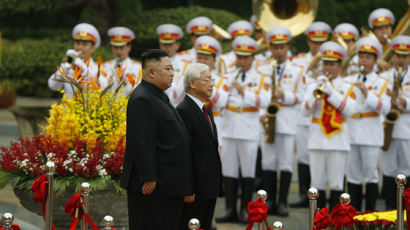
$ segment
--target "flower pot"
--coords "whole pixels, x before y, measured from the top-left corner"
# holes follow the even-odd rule
[[[90,207],[89,214],[94,223],[99,226],[104,216],[109,215],[114,217],[115,225],[114,225],[117,230],[123,230],[128,229],[128,215],[126,195],[119,194],[112,189],[108,189],[106,190],[94,192],[90,194]],[[74,191],[71,192],[66,192],[59,196],[55,196],[53,211],[53,223],[57,230],[68,229],[72,222],[72,218],[64,212],[65,205],[74,193]],[[41,204],[33,200],[34,193],[27,189],[22,190],[18,189],[14,189],[14,193],[20,201],[21,205],[29,211],[41,216]],[[77,227],[80,228],[80,222]]]
[[[7,108],[11,106],[15,105],[17,96],[16,93],[4,93],[0,94],[0,108]]]

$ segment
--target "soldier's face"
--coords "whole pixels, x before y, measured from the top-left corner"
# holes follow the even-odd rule
[[[245,56],[241,55],[237,55],[236,66],[243,69],[241,70],[244,72],[246,72],[251,68],[253,60],[254,60],[254,55]]]
[[[207,99],[212,96],[213,88],[214,84],[213,81],[212,76],[209,70],[206,70],[200,74],[200,78],[196,80],[191,80],[190,83],[191,90],[193,91],[196,96],[199,96],[199,99],[203,101]]]
[[[271,44],[270,47],[270,49],[272,53],[272,57],[280,64],[286,61],[287,57],[287,53],[289,49],[289,48],[288,44]]]
[[[190,36],[190,40],[192,44],[195,44],[197,38],[201,36],[202,35],[196,35],[198,34],[191,33]]]
[[[255,40],[258,40],[264,37],[263,30],[255,30],[254,34]]]
[[[320,47],[324,42],[320,41],[321,42],[317,41],[313,41],[309,38],[308,37],[307,42],[310,52],[314,55],[317,55],[315,54],[319,51]]]
[[[367,74],[373,71],[374,67],[374,66],[376,63],[376,58],[375,54],[372,54],[364,52],[359,52],[358,58],[359,56],[358,62],[359,66],[364,66],[364,70],[363,70],[365,74]]]
[[[131,50],[131,45],[126,45],[122,46],[112,46],[112,51],[115,57],[120,57],[121,62],[122,61],[128,57]]]
[[[177,41],[173,43],[160,43],[160,49],[164,51],[168,54],[169,57],[173,57],[177,52],[180,47],[180,42]]]
[[[374,27],[373,31],[379,41],[382,45],[386,44],[387,42],[386,38],[384,36],[390,37],[392,33],[392,26],[390,25],[382,25],[384,26],[380,26]]]
[[[216,60],[214,56],[213,55],[209,55],[198,53],[197,54],[197,63],[200,63],[208,65],[208,66],[212,71],[215,67],[215,64]]]
[[[79,51],[81,51],[81,56],[82,58],[91,57],[92,54],[95,50],[94,43],[90,41],[76,40],[74,42],[74,50]]]
[[[397,67],[408,68],[406,67],[410,65],[410,54],[406,55],[402,54],[399,54],[395,52],[393,52],[392,60],[393,66],[397,68]]]
[[[173,80],[174,72],[172,64],[169,57],[163,57],[160,62],[155,62],[155,64],[151,64],[148,68],[148,73],[151,84],[152,83],[159,88],[159,89],[164,90],[168,89],[171,85]]]
[[[355,44],[355,40],[351,39],[348,39],[344,40],[344,41],[348,47],[349,48]]]
[[[327,74],[331,74],[333,78],[337,76],[341,70],[341,63],[336,61],[324,61],[323,64],[323,73],[327,75]]]

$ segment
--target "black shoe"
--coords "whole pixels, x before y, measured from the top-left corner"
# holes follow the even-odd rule
[[[267,193],[267,198],[266,203],[268,207],[268,214],[275,214],[277,208],[276,204],[277,178],[277,173],[274,171],[263,171],[262,176],[263,183],[263,187],[262,187]]]
[[[287,199],[289,191],[290,183],[292,174],[289,172],[281,171],[280,176],[280,182],[279,195],[279,199],[277,211],[276,215],[284,217],[289,215],[287,203]]]
[[[224,190],[225,192],[225,198],[226,208],[225,212],[222,216],[214,218],[217,223],[233,222],[237,222],[238,220],[237,207],[238,185],[238,180],[233,178],[225,177],[223,179]]]
[[[253,192],[254,179],[252,178],[244,178],[241,180],[242,186],[241,206],[239,218],[239,222],[243,224],[247,224],[248,223],[247,219],[248,213],[248,203],[251,201]]]
[[[290,204],[290,207],[294,208],[298,208],[309,207],[309,200],[307,194],[308,190],[310,187],[310,170],[309,165],[299,163],[298,166],[299,189],[299,195],[300,197],[299,201]]]
[[[366,211],[369,210],[375,210],[376,202],[378,195],[378,184],[376,183],[367,183],[366,186],[365,201]]]
[[[362,202],[362,185],[350,183],[347,183],[347,187],[349,195],[350,195],[351,199],[350,205],[354,207],[357,210],[355,211],[361,212]]]

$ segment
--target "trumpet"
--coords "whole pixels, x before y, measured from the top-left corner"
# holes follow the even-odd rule
[[[70,54],[66,54],[63,58],[62,62],[62,66],[67,69],[70,68],[71,68],[75,58],[79,58],[81,55],[81,51],[77,51],[71,50],[74,52],[66,52]]]
[[[323,98],[325,94],[324,90],[328,81],[328,80],[330,76],[329,74],[328,77],[328,78],[323,81],[313,92],[314,97],[317,99],[321,99]]]
[[[363,74],[363,72],[365,68],[363,65],[360,65],[359,69],[359,73],[357,79],[357,81],[361,81],[360,80],[364,81]]]

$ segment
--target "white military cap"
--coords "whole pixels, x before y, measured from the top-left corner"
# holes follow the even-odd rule
[[[376,55],[377,59],[379,59],[381,58],[383,54],[383,50],[382,46],[379,42],[379,41],[373,38],[369,37],[364,37],[360,39],[359,39],[357,43],[356,49],[356,53],[362,52],[371,53]]]
[[[212,28],[212,24],[213,24],[212,20],[207,17],[201,16],[193,18],[189,21],[186,27],[186,30],[188,34],[203,35],[207,35],[211,34]]]
[[[210,36],[206,35],[202,36],[200,36],[195,42],[195,48],[197,53],[205,54],[209,55],[214,54],[215,56],[221,54],[222,50],[220,43],[214,38]]]
[[[227,33],[228,32],[231,36],[233,38],[234,38],[238,36],[251,36],[253,32],[253,27],[248,21],[242,20],[238,20],[240,21],[236,21],[229,25]]]
[[[374,27],[386,25],[393,25],[395,21],[395,18],[392,12],[389,10],[385,8],[380,8],[375,10],[369,15],[368,22],[370,28],[373,29]]]
[[[262,29],[259,24],[259,23],[255,15],[252,15],[250,19],[250,21],[254,28],[254,30],[262,30]]]
[[[123,46],[127,44],[132,41],[135,37],[134,33],[129,29],[125,27],[112,27],[114,28],[110,28],[107,33],[110,38],[110,44],[114,46]]]
[[[239,36],[235,38],[232,43],[232,47],[237,55],[248,56],[255,54],[255,53],[258,48],[258,46],[255,40],[252,38],[248,36]]]
[[[409,55],[410,53],[410,36],[405,35],[401,35],[392,39],[390,46],[393,51],[399,54]]]
[[[331,32],[331,28],[328,24],[324,22],[319,21],[317,22],[313,22],[305,31],[305,35],[306,35],[313,41],[322,42],[327,40],[330,32]]]
[[[168,44],[173,43],[178,40],[180,40],[183,36],[183,32],[181,28],[173,24],[163,24],[159,26],[158,26],[156,30],[157,34],[159,37],[159,42],[162,43]]]
[[[288,43],[292,38],[291,32],[290,32],[288,28],[280,26],[278,26],[271,28],[266,34],[266,41],[270,42],[272,44],[281,44]]]
[[[98,31],[93,25],[86,23],[80,23],[75,26],[72,32],[72,36],[74,40],[78,40],[91,41],[94,43],[94,47],[97,48],[100,46],[101,41],[100,36]]]
[[[357,40],[359,37],[359,32],[357,28],[352,24],[348,23],[342,23],[338,25],[337,25],[334,30],[336,34],[340,36],[342,39],[347,40]]]
[[[320,52],[322,55],[322,60],[325,61],[343,61],[343,60],[346,56],[346,52],[344,48],[337,43],[330,41],[323,43],[320,48]]]

